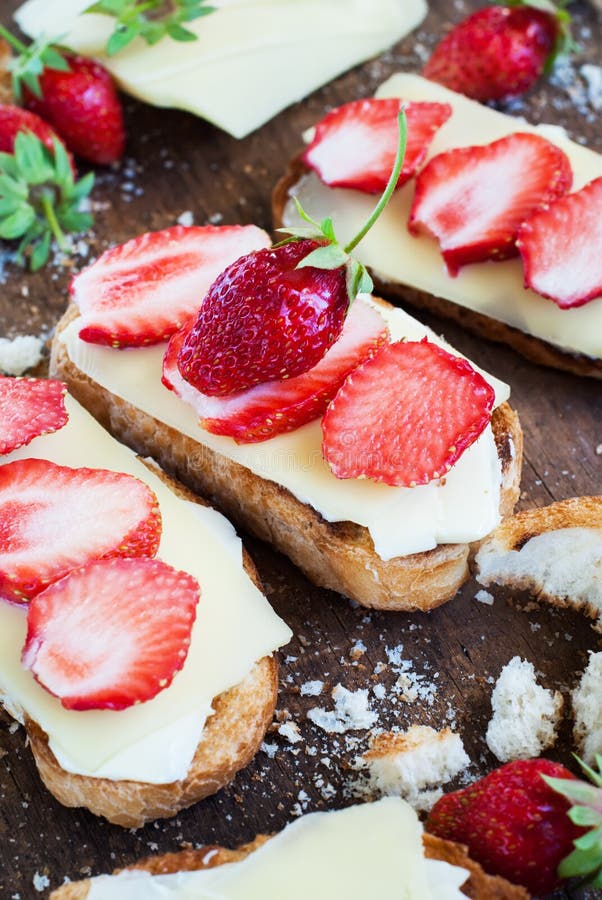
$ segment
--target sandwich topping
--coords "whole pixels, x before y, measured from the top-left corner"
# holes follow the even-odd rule
[[[64,402],[66,387],[61,381],[47,379],[19,378],[0,376],[0,421],[2,425],[0,432],[0,456],[10,453],[20,447],[28,444],[36,437],[59,430],[68,422],[68,416]]]

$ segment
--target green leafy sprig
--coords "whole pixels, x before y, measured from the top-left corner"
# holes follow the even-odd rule
[[[83,13],[93,13],[111,16],[117,20],[114,30],[108,40],[105,49],[108,56],[113,56],[125,48],[137,37],[141,37],[149,45],[155,45],[166,36],[176,41],[185,42],[197,40],[197,35],[184,25],[216,11],[215,7],[208,5],[208,0],[100,0],[85,9]]]
[[[0,25],[0,36],[4,38],[17,53],[8,63],[8,68],[11,73],[13,91],[17,105],[22,103],[22,87],[23,83],[37,98],[42,98],[42,93],[39,79],[45,68],[55,69],[61,71],[69,71],[70,68],[60,49],[57,45],[61,38],[51,40],[42,35],[29,45],[25,45],[4,27]]]
[[[399,136],[396,157],[389,180],[381,197],[364,225],[350,242],[343,247],[336,237],[332,220],[329,216],[319,222],[310,217],[305,211],[296,197],[293,197],[299,217],[308,224],[298,226],[279,228],[279,232],[287,233],[291,236],[275,246],[310,238],[322,244],[299,262],[296,268],[301,268],[309,266],[324,269],[346,268],[346,286],[350,304],[354,301],[359,293],[370,293],[373,289],[373,282],[365,266],[351,255],[352,251],[368,233],[387,205],[397,185],[403,165],[407,142],[407,119],[403,107],[398,116]]]
[[[55,239],[61,250],[68,253],[70,249],[65,232],[79,232],[89,229],[94,221],[91,214],[81,210],[82,200],[89,195],[94,183],[94,172],[75,182],[69,157],[63,145],[57,138],[53,138],[53,151],[49,149],[31,132],[21,132],[16,136],[13,154],[0,153],[0,239],[19,240],[16,259],[24,266],[27,257],[33,272],[47,263],[52,240]]]
[[[588,886],[594,888],[602,888],[602,755],[596,754],[598,773],[576,756],[575,758],[588,777],[589,782],[551,777],[542,775],[547,784],[554,790],[561,794],[573,804],[568,813],[569,818],[577,826],[590,828],[586,833],[574,841],[574,849],[560,864],[558,874],[562,878],[582,877]]]

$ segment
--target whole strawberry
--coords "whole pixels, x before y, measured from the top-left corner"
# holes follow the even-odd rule
[[[105,68],[95,61],[78,56],[53,46],[45,38],[26,46],[0,25],[0,33],[18,53],[10,62],[15,98],[50,124],[74,154],[94,164],[105,165],[118,161],[122,157],[125,146],[125,133],[121,103],[111,76]]]
[[[51,127],[38,116],[17,106],[9,104],[0,104],[0,152],[13,154],[17,135],[22,132],[29,132],[36,136],[49,151],[53,150],[54,140],[59,138]],[[70,156],[71,169],[75,172],[75,168]]]
[[[424,76],[453,90],[479,101],[500,100],[521,95],[531,87],[543,73],[549,69],[557,55],[568,51],[572,46],[569,29],[569,14],[549,0],[508,0],[504,5],[485,7],[459,23],[437,46],[422,72]]]
[[[197,316],[178,353],[177,364],[180,375],[202,393],[209,396],[227,396],[263,383],[291,378],[303,374],[316,366],[339,337],[350,305],[358,293],[372,290],[372,282],[364,267],[349,255],[379,216],[396,187],[403,163],[407,131],[405,112],[399,113],[400,135],[396,159],[386,188],[369,219],[356,237],[343,248],[336,239],[330,217],[319,223],[310,218],[297,203],[299,214],[310,226],[282,229],[293,236],[274,248],[259,250],[242,257],[228,267],[210,287]]]
[[[573,848],[573,842],[583,834],[583,829],[576,826],[569,817],[570,803],[547,784],[542,776],[570,780],[570,784],[581,785],[564,766],[545,759],[531,759],[508,763],[466,788],[443,796],[433,807],[426,824],[426,830],[439,837],[461,843],[468,847],[471,858],[480,863],[487,872],[503,876],[509,881],[523,885],[534,895],[551,893],[560,883],[557,867]]]

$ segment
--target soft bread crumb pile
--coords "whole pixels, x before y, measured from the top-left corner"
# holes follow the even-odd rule
[[[37,365],[41,361],[43,343],[41,338],[30,335],[18,336],[13,339],[0,338],[0,373],[12,376],[19,376]]]
[[[477,580],[486,587],[495,583],[518,589],[527,589],[557,602],[566,602],[578,608],[585,607],[598,616],[602,611],[602,530],[593,528],[570,527],[549,531],[531,537],[519,550],[508,550],[502,543],[491,538],[484,543],[476,557],[478,570]]]
[[[331,693],[335,703],[335,710],[329,711],[319,707],[311,708],[306,715],[315,724],[328,733],[344,733],[350,730],[359,730],[373,727],[376,723],[378,715],[370,708],[367,689],[359,689],[355,691],[350,691],[341,684],[337,684]]]
[[[462,739],[448,728],[438,731],[429,726],[413,725],[405,732],[385,732],[372,738],[368,750],[361,759],[361,766],[367,770],[368,782],[361,792],[378,796],[389,795],[399,795],[410,803],[415,809],[423,811],[429,810],[443,793],[439,786],[454,778],[470,765],[470,760],[464,749]]]
[[[556,742],[556,732],[564,704],[561,692],[548,690],[537,684],[533,664],[516,656],[502,669],[491,697],[493,712],[486,734],[486,742],[492,753],[502,762],[539,756]]]
[[[589,662],[577,687],[573,693],[572,699],[575,723],[574,728],[574,736],[582,757],[586,763],[591,764],[595,763],[595,754],[602,754],[602,652],[590,653]]]

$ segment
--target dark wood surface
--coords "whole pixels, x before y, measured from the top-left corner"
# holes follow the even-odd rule
[[[330,689],[339,682],[352,689],[385,685],[385,700],[370,697],[381,727],[453,723],[464,739],[475,777],[496,765],[484,742],[493,679],[515,653],[535,663],[545,685],[569,693],[586,661],[588,650],[600,649],[600,638],[585,619],[573,613],[509,603],[498,595],[492,607],[474,601],[477,585],[471,581],[452,602],[427,616],[368,613],[337,595],[312,587],[288,561],[256,541],[248,540],[271,602],[297,635],[282,655],[278,721],[293,720],[303,739],[294,745],[275,731],[266,738],[276,749],[273,759],[264,751],[226,790],[172,819],[134,832],[111,826],[84,811],[64,809],[42,788],[22,731],[3,713],[0,722],[0,898],[37,898],[46,878],[54,888],[67,876],[73,879],[107,871],[155,851],[173,851],[186,844],[213,842],[234,846],[261,832],[277,830],[300,811],[338,807],[348,802],[353,759],[367,741],[363,732],[327,736],[305,716],[313,705],[331,708]],[[254,223],[270,228],[269,194],[287,159],[299,147],[301,131],[322,115],[328,106],[371,93],[385,77],[401,69],[417,71],[425,54],[448,24],[481,4],[432,0],[430,15],[420,30],[381,58],[351,72],[290,109],[241,143],[187,114],[156,110],[127,99],[128,160],[115,171],[100,172],[95,190],[96,221],[89,256],[141,232],[173,224],[184,211],[192,211],[195,222]],[[424,317],[470,358],[510,382],[525,434],[525,461],[521,507],[537,506],[574,495],[600,492],[602,399],[601,384],[533,366],[508,349],[477,340],[445,322]],[[34,277],[7,263],[1,273],[0,335],[49,333],[66,304],[65,289],[72,266],[84,264],[77,255],[65,265],[56,263]],[[602,151],[602,140],[593,109],[584,100],[583,83],[570,77],[564,85],[541,85],[513,109],[536,120],[564,124],[574,137]],[[415,703],[406,703],[391,690],[399,675],[385,650],[402,646],[401,655],[428,687]],[[572,6],[582,47],[574,65],[600,61],[593,8],[577,2]],[[572,748],[569,700],[558,747],[549,755],[569,763]],[[315,678],[326,682],[320,697],[301,696],[300,685]],[[0,2],[0,18],[7,24],[17,2]]]

